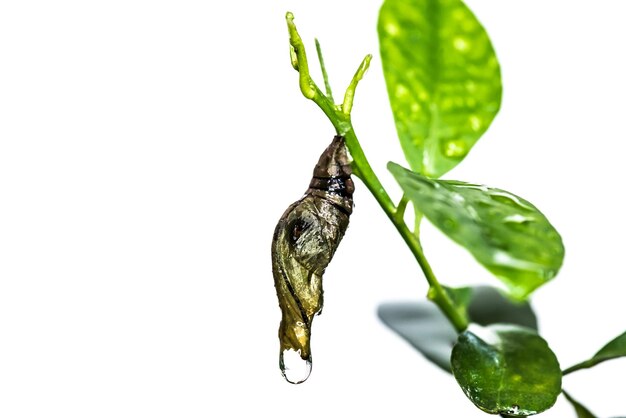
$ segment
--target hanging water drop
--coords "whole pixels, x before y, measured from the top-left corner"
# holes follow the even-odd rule
[[[310,356],[307,360],[302,358],[299,352],[289,349],[288,350],[284,350],[280,353],[279,364],[283,376],[289,383],[296,384],[300,384],[307,380],[310,375],[312,368],[312,362]]]

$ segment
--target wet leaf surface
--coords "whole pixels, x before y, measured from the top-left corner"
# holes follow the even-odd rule
[[[451,365],[454,376],[468,398],[479,408],[488,413],[512,416],[527,416],[542,412],[553,406],[561,390],[561,373],[558,361],[546,342],[533,329],[507,324],[498,324],[485,327],[473,325],[460,335],[457,343],[452,350]]]
[[[511,295],[518,299],[524,299],[534,290],[554,277],[562,265],[564,254],[564,248],[560,235],[543,214],[529,202],[509,192],[495,188],[456,181],[431,179],[406,169],[394,163],[389,163],[388,167],[413,205],[426,216],[428,220],[453,240],[465,248],[485,267],[506,284]]]
[[[383,70],[396,126],[403,150],[411,168],[416,171],[432,177],[439,177],[462,161],[475,143],[487,129],[500,108],[502,87],[499,64],[486,30],[461,0],[386,0],[379,13],[378,32]]]

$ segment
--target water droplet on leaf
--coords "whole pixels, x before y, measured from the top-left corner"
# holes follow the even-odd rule
[[[300,384],[307,380],[311,373],[312,367],[312,363],[311,359],[303,359],[299,352],[290,349],[280,352],[279,365],[283,376],[289,383],[296,384]]]
[[[444,145],[444,152],[443,152],[446,157],[453,158],[461,158],[467,155],[468,150],[466,145],[464,141],[460,140],[449,140]]]
[[[509,215],[504,218],[503,222],[507,223],[524,224],[526,223],[535,221],[534,217],[525,216],[521,214],[512,214],[514,215]]]
[[[394,22],[387,22],[384,27],[386,32],[391,36],[395,36],[399,34],[400,33],[400,29],[398,25]]]
[[[468,92],[471,93],[475,92],[477,87],[475,82],[471,80],[469,80],[465,82],[465,87]]]
[[[456,49],[461,52],[465,52],[469,48],[470,44],[468,40],[466,38],[459,36],[458,36],[453,39],[453,44]]]
[[[511,405],[513,406],[506,412],[509,414],[517,414],[519,411],[519,406],[515,405]]]
[[[405,85],[399,83],[396,85],[395,94],[396,98],[403,99],[401,98],[405,98],[409,95],[409,91]]]
[[[472,129],[472,130],[477,131],[479,131],[480,130],[482,126],[482,122],[480,118],[478,116],[474,115],[473,115],[469,117],[469,122]]]

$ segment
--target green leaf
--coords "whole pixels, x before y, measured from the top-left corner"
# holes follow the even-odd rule
[[[397,130],[404,153],[412,169],[431,177],[439,177],[462,161],[472,147],[488,128],[500,108],[502,89],[500,67],[490,40],[484,28],[464,3],[459,0],[386,0],[380,11],[378,25],[381,58],[388,92]]]
[[[594,414],[590,412],[587,408],[574,399],[565,391],[563,391],[563,393],[567,400],[571,403],[574,408],[577,415],[577,418],[597,418]]]
[[[461,182],[430,179],[401,167],[394,163],[389,163],[388,167],[409,199],[434,225],[456,242],[464,247],[484,266],[506,284],[511,295],[517,299],[524,299],[535,289],[553,278],[561,266],[564,255],[564,248],[560,235],[539,210],[526,200],[503,190]]]
[[[525,416],[535,414],[546,410],[554,404],[561,390],[561,373],[558,361],[546,342],[535,331],[528,328],[511,325],[498,324],[487,327],[472,326],[460,335],[457,343],[452,350],[451,362],[453,374],[466,395],[477,407],[486,412],[494,414],[504,414],[508,416]]]
[[[573,366],[563,371],[563,374],[567,374],[582,369],[589,368],[608,360],[626,356],[626,331],[608,343],[603,347],[590,359]]]
[[[593,359],[600,361],[604,361],[620,357],[626,356],[626,332],[625,332],[614,339],[607,344],[602,348],[594,355]]]
[[[404,339],[433,363],[445,371],[450,372],[450,359],[452,348],[458,337],[454,328],[436,305],[427,301],[405,302],[386,303],[379,306],[378,315],[382,322]],[[467,307],[467,314],[471,321],[485,326],[491,324],[505,322],[530,327],[537,330],[537,320],[530,304],[526,302],[520,303],[513,302],[495,288],[486,286],[480,286],[473,288],[452,289],[445,287],[453,299],[462,295],[462,305]],[[466,302],[469,296],[469,304]]]

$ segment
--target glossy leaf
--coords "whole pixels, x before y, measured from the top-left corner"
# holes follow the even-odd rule
[[[444,370],[450,372],[450,359],[452,348],[458,337],[453,327],[436,305],[428,301],[406,302],[386,303],[379,306],[378,314],[383,323],[393,330],[421,353],[429,360]],[[451,295],[462,295],[470,298],[466,313],[471,321],[486,326],[491,324],[504,322],[531,327],[537,330],[537,320],[530,304],[526,302],[520,303],[513,302],[496,289],[488,286],[482,286],[474,288],[447,289]]]
[[[602,362],[613,359],[626,356],[626,331],[624,333],[615,338],[603,347],[590,359],[580,363],[565,370],[563,373],[568,374],[574,371],[592,367]]]
[[[439,177],[462,161],[472,147],[488,128],[500,107],[502,87],[499,63],[486,31],[466,5],[461,0],[386,0],[380,11],[378,25],[381,58],[388,92],[397,130],[403,150],[411,168],[430,177]]]
[[[455,181],[439,180],[430,179],[402,167],[394,163],[389,163],[388,167],[413,205],[419,210],[438,228],[456,242],[464,247],[484,266],[506,284],[511,295],[518,299],[524,299],[535,289],[553,278],[561,266],[564,255],[564,248],[560,235],[541,212],[529,202],[504,190]]]
[[[590,412],[587,408],[571,397],[567,392],[563,391],[563,393],[567,400],[571,403],[575,410],[577,418],[597,418],[594,414]]]
[[[510,416],[528,416],[544,411],[553,406],[561,390],[561,373],[558,361],[546,342],[535,331],[528,328],[511,325],[496,324],[488,327],[472,326],[460,335],[457,343],[452,350],[451,363],[454,376],[468,398],[479,408],[485,412]]]

